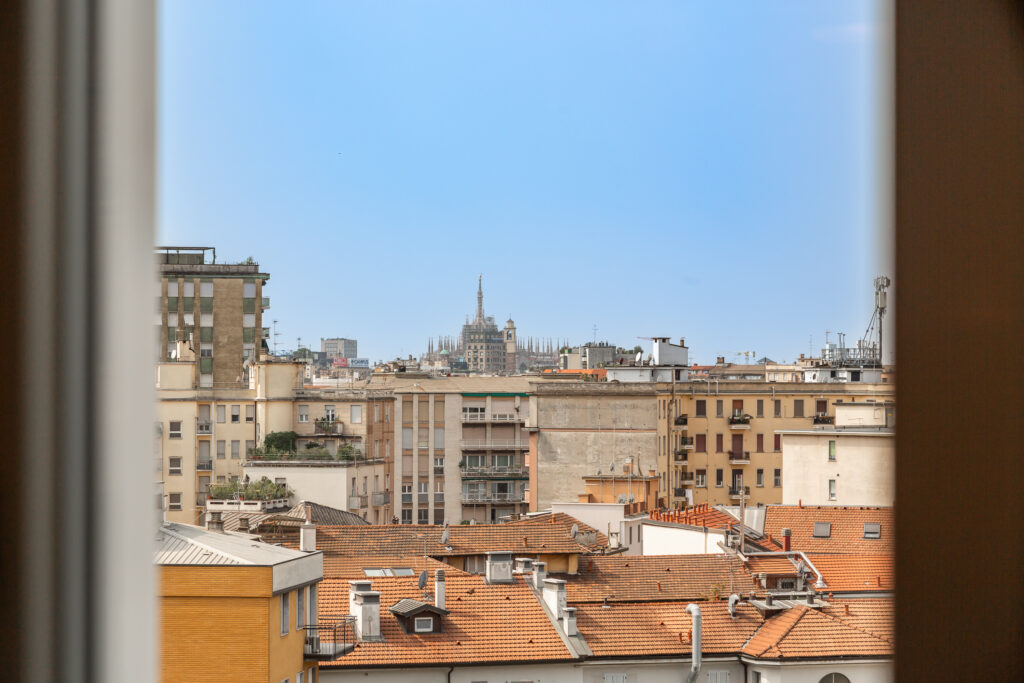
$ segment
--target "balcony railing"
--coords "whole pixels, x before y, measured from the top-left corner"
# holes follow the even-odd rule
[[[689,472],[685,470],[680,474],[680,480],[683,485],[693,485],[695,482],[695,476],[693,472]]]
[[[813,424],[817,425],[834,424],[836,417],[823,414],[818,414],[813,417]]]
[[[314,425],[314,433],[317,435],[341,435],[343,431],[343,423],[338,420],[331,420],[324,418],[315,420]]]
[[[464,503],[479,503],[502,502],[523,502],[523,494],[516,492],[472,492],[463,494],[462,499]]]
[[[673,492],[674,497],[680,498],[685,497],[685,489],[683,488],[675,488],[674,487]]]
[[[350,495],[348,505],[349,509],[361,509],[367,507],[367,500],[368,496],[364,494],[362,495]]]
[[[261,512],[289,507],[289,499],[285,498],[279,499],[259,500],[212,499],[205,502],[207,511],[238,511]]]
[[[444,492],[435,492],[434,495],[434,502],[437,503],[443,503],[444,501]]]
[[[678,427],[682,427],[684,428],[688,426],[688,415],[684,414],[678,416],[674,419],[673,426]]]
[[[749,463],[750,459],[750,451],[732,451],[731,449],[728,453],[730,463],[738,464]]]
[[[679,441],[681,447],[687,450],[693,450],[695,443],[695,437],[682,437]]]
[[[511,441],[479,440],[465,440],[460,443],[462,450],[524,450],[529,448],[529,443]]]
[[[444,472],[444,466],[442,465],[435,465],[433,468],[433,472],[436,474],[443,474]]]
[[[196,467],[197,471],[212,471],[213,467],[213,463],[212,459],[198,459]]]
[[[740,499],[741,495],[745,498],[748,498],[750,493],[750,487],[748,486],[741,487],[735,486],[730,486],[729,490],[729,494],[731,499]]]
[[[197,435],[212,435],[213,425],[212,421],[208,420],[197,420],[196,425],[196,431]]]
[[[373,506],[381,506],[388,505],[391,500],[391,496],[390,492],[375,492],[372,494],[371,501]]]
[[[478,476],[522,476],[526,474],[525,467],[518,465],[512,466],[464,466],[460,468],[463,478]]]
[[[403,492],[401,495],[401,503],[406,504],[412,504],[412,493],[407,492]]]
[[[417,502],[420,504],[427,504],[429,501],[429,493],[424,493],[422,492],[417,494]]]
[[[686,450],[682,449],[676,449],[674,453],[674,460],[677,462],[686,462],[688,459],[688,455]]]
[[[357,638],[354,631],[355,617],[350,615],[336,619],[302,627],[305,633],[304,646],[304,656],[308,658],[323,661],[329,661],[340,657],[350,652],[354,649]]]
[[[750,414],[735,414],[727,418],[732,429],[748,429],[750,424],[751,418]]]
[[[468,413],[464,412],[462,415],[462,422],[521,422],[525,419],[521,417],[519,413]]]

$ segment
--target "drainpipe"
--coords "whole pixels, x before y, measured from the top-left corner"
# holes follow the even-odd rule
[[[692,647],[691,666],[690,672],[687,676],[686,683],[694,683],[700,671],[701,665],[701,626],[702,620],[700,608],[694,603],[689,603],[685,612],[692,614],[692,636],[691,643]]]

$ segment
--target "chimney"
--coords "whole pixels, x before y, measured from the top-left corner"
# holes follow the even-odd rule
[[[438,569],[435,573],[435,606],[441,609],[445,609],[446,603],[446,593],[445,574],[443,569]]]
[[[219,511],[210,511],[208,519],[207,526],[207,530],[223,533],[223,528],[222,513]]]
[[[349,615],[356,615],[355,598],[355,593],[366,591],[371,591],[371,581],[367,580],[349,580],[350,587],[349,596]]]
[[[492,551],[487,552],[485,579],[488,584],[501,583],[512,583],[513,579],[512,574],[512,556],[510,552]]]
[[[578,634],[576,622],[576,607],[565,607],[564,614],[562,620],[563,630],[566,636],[575,636]]]
[[[787,528],[783,528],[781,531],[782,541],[782,545],[783,551],[787,551],[787,552],[791,550],[791,529]]]
[[[515,568],[514,573],[521,574],[531,571],[533,562],[532,558],[522,557],[517,557],[515,560]]]
[[[241,516],[238,521],[238,531],[245,533],[249,533],[249,518],[246,516]]]
[[[535,561],[533,564],[533,586],[535,590],[540,590],[543,588],[547,573],[546,572],[546,562],[540,561]]]
[[[360,639],[364,641],[375,641],[380,640],[380,593],[376,591],[360,591],[354,593],[355,617],[355,630]]]
[[[565,613],[566,607],[566,580],[548,578],[544,580],[543,591],[543,600],[553,615],[557,620],[561,621]]]
[[[305,508],[306,516],[306,520],[300,529],[300,550],[306,552],[312,552],[316,550],[316,526],[311,521],[311,508],[307,505]]]

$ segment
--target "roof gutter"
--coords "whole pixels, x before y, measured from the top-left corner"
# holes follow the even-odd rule
[[[700,609],[695,603],[689,603],[685,612],[692,614],[691,663],[691,668],[685,683],[694,683],[700,671],[701,665],[701,633],[702,617]]]

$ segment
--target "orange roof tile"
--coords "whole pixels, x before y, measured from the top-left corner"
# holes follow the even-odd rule
[[[804,606],[797,606],[769,619],[765,623],[743,648],[742,653],[755,657],[778,659],[795,658],[893,656],[893,606],[891,600],[850,600],[833,602],[829,608],[817,610]]]
[[[827,591],[893,591],[895,586],[895,575],[894,558],[890,555],[853,555],[831,554],[808,554],[808,558],[821,573],[828,587]]]
[[[802,506],[768,505],[765,509],[764,534],[774,537],[776,549],[781,547],[781,529],[788,528],[792,530],[791,549],[807,552],[877,554],[893,553],[894,549],[894,523],[893,508],[826,506]],[[831,522],[831,533],[829,538],[814,538],[813,533],[815,522]],[[864,523],[881,523],[881,537],[877,539],[864,539]]]
[[[427,634],[405,633],[388,608],[403,599],[421,600],[423,592],[417,587],[417,577],[372,579],[372,590],[380,592],[382,642],[360,642],[353,651],[337,660],[320,663],[321,669],[512,662],[569,660],[573,658],[535,595],[521,580],[508,584],[487,584],[482,577],[461,573],[446,576],[446,608],[450,613],[443,618],[443,632]],[[349,585],[347,581],[329,579],[321,582],[318,595],[319,614],[325,619],[348,614]]]
[[[744,569],[741,561],[722,554],[708,555],[625,556],[621,555],[581,558],[578,576],[570,578],[567,583],[567,599],[568,603],[612,601],[662,601],[708,599],[716,593],[726,597],[732,592],[748,593],[756,588],[751,575]]]
[[[670,522],[717,529],[726,528],[739,523],[738,518],[707,504],[702,504],[682,510],[651,511],[650,516],[651,520]]]
[[[411,568],[417,576],[425,568],[432,573],[438,569],[444,569],[449,576],[455,573],[465,573],[447,564],[430,557],[425,559],[422,555],[410,557],[390,556],[340,556],[332,554],[324,554],[324,579],[357,579],[372,578],[366,576],[363,570],[367,568]]]
[[[763,572],[769,575],[795,575],[797,572],[796,565],[787,556],[774,556],[762,557],[752,553],[748,558],[747,566],[750,572],[755,573]]]

